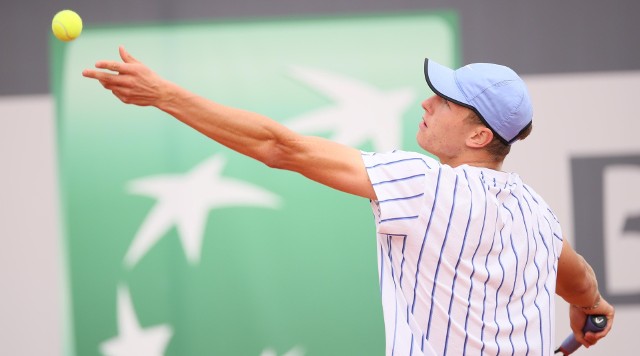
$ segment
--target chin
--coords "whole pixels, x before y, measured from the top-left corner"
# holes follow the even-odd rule
[[[418,135],[418,137],[416,139],[418,146],[422,148],[424,150],[428,152],[432,152],[432,148],[428,147],[430,146],[428,140],[425,139],[425,138]]]
[[[437,157],[439,158],[441,156],[438,154],[438,150],[424,142],[422,142],[418,141],[418,145],[427,153]]]

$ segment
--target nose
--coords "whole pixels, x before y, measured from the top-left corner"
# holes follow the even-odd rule
[[[432,101],[432,97],[431,97],[424,99],[421,106],[425,111],[430,112],[431,103]]]
[[[423,100],[421,105],[424,110],[426,111],[427,109],[428,99],[424,99],[426,100]]]

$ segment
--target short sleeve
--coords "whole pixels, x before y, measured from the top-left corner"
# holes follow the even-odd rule
[[[550,221],[552,236],[553,245],[556,255],[559,259],[562,249],[563,245],[563,235],[561,225],[558,219],[551,209],[547,205],[547,210],[548,216],[547,220]]]
[[[541,213],[544,215],[544,218],[549,227],[551,235],[550,240],[552,241],[555,254],[559,259],[561,253],[563,245],[563,238],[564,240],[561,224],[558,218],[549,206],[547,202],[538,194],[532,189],[529,186],[525,186],[525,188],[532,197],[536,203],[540,204]]]
[[[377,200],[372,203],[379,227],[402,224],[413,219],[417,219],[425,204],[425,199],[431,199],[430,192],[435,186],[433,178],[441,167],[438,161],[426,155],[402,151],[395,151],[387,153],[362,153],[363,160],[372,185],[376,193]]]

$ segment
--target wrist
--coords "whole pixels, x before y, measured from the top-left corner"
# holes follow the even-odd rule
[[[598,293],[594,302],[594,303],[588,306],[583,306],[572,304],[572,306],[583,311],[589,311],[597,309],[599,307],[601,300],[601,295]]]
[[[176,110],[180,108],[180,103],[177,102],[181,99],[181,88],[174,84],[168,81],[163,81],[160,85],[159,94],[155,103],[153,104],[159,109],[169,113],[174,114]]]

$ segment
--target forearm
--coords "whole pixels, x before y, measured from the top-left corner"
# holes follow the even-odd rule
[[[164,82],[164,94],[155,106],[219,143],[233,150],[258,160],[269,165],[273,165],[274,153],[279,146],[293,139],[295,134],[284,126],[262,115],[247,111],[222,105],[194,94],[170,82]]]
[[[566,240],[563,240],[563,247],[558,264],[558,271],[556,287],[556,293],[573,306],[569,308],[570,323],[576,340],[583,345],[588,347],[594,344],[600,339],[606,336],[611,329],[615,312],[614,308],[604,299],[599,295],[597,279],[594,272],[590,265],[585,261],[583,257],[576,253]],[[586,333],[582,332],[587,316],[591,314],[596,315],[604,315],[607,319],[607,325],[603,331],[596,333]]]
[[[594,272],[590,265],[585,261],[583,257],[571,250],[566,252],[564,248],[559,263],[559,271],[557,287],[557,294],[561,296],[564,300],[573,305],[586,308],[592,307],[598,303],[600,297],[599,293],[597,280]]]
[[[592,268],[583,260],[585,263],[585,273],[581,280],[576,281],[576,283],[572,288],[568,289],[563,298],[569,303],[573,305],[587,308],[595,306],[598,302],[600,297],[596,278]]]

